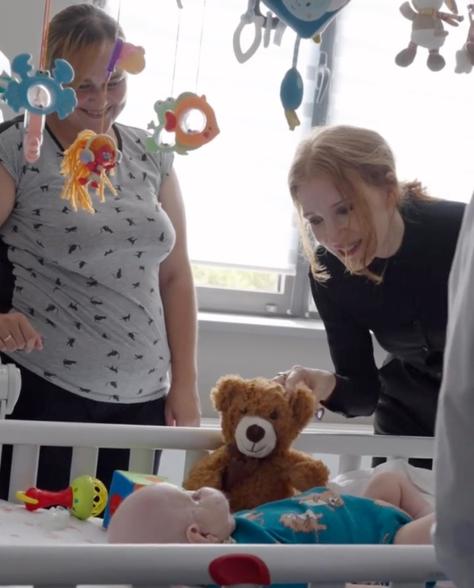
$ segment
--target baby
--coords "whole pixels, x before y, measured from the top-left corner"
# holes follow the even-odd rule
[[[206,487],[196,491],[187,491],[167,483],[148,486],[129,495],[121,504],[112,518],[108,530],[108,540],[112,543],[260,543],[382,544],[431,544],[431,529],[434,519],[430,506],[406,477],[399,472],[381,472],[371,480],[363,497],[340,495],[325,487],[312,489],[292,497],[268,503],[253,509],[231,514],[227,498],[218,490]]]

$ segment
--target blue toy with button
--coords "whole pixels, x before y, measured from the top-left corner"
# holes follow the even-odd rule
[[[285,26],[289,27],[297,33],[293,55],[292,65],[283,78],[280,88],[280,98],[290,130],[294,130],[300,123],[296,111],[302,103],[304,87],[303,79],[297,67],[300,40],[311,38],[319,44],[321,34],[327,26],[350,0],[311,0],[303,2],[299,0],[261,0],[271,11],[264,16],[260,10],[260,0],[253,0],[249,0],[247,10],[241,17],[239,24],[234,34],[234,52],[238,61],[242,63],[248,59],[254,54],[261,42],[263,29],[264,46],[268,46],[271,31],[275,30],[275,43],[279,44]],[[244,53],[241,48],[240,37],[245,25],[253,25],[255,37],[248,50]]]

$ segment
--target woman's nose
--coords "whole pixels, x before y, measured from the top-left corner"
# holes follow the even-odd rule
[[[92,102],[98,104],[105,104],[107,100],[107,93],[105,87],[95,86],[89,90],[87,96],[87,101]]]

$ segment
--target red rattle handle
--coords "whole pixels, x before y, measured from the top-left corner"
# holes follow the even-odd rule
[[[69,509],[72,505],[73,501],[73,495],[72,488],[69,487],[61,491],[52,491],[42,490],[35,487],[31,487],[25,491],[18,491],[15,496],[24,503],[27,510],[32,511],[41,508],[47,508],[53,506],[62,506]]]

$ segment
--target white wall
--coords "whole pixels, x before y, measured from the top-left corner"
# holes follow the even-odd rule
[[[292,365],[297,364],[331,370],[332,364],[327,345],[325,332],[320,321],[294,321],[287,319],[279,319],[223,316],[202,314],[200,318],[199,331],[199,385],[202,402],[203,416],[215,415],[209,400],[209,391],[220,376],[227,374],[238,374],[245,377],[266,376],[270,377]],[[375,353],[376,361],[379,366],[385,354],[375,343]],[[327,413],[324,421],[335,422],[342,422],[342,417]],[[371,419],[351,419],[351,423],[361,422],[366,423]]]

